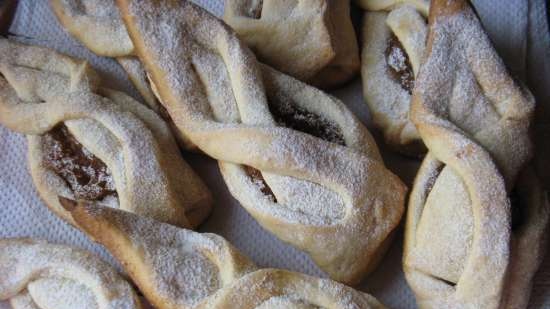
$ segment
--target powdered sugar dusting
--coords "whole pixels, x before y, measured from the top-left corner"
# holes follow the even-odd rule
[[[402,49],[396,46],[392,46],[388,56],[387,58],[387,62],[389,66],[393,69],[398,72],[408,69],[408,67],[406,63],[407,61],[407,57]]]
[[[46,278],[30,282],[27,287],[29,294],[34,302],[41,308],[72,309],[78,308],[81,309],[93,309],[100,308],[94,294],[88,287],[73,280],[69,280],[60,278]]]

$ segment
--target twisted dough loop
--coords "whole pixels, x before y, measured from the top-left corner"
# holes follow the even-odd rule
[[[148,71],[162,102],[183,135],[205,153],[217,159],[230,190],[263,226],[284,240],[308,252],[319,266],[337,280],[355,283],[374,266],[380,254],[378,250],[398,223],[403,211],[403,195],[405,188],[399,180],[384,167],[374,142],[366,130],[341,103],[291,78],[259,65],[249,50],[245,48],[229,28],[209,14],[187,1],[169,1],[160,3],[147,1],[117,1],[138,55]],[[284,99],[309,111],[314,110],[338,125],[347,147],[276,125],[268,103],[281,104]],[[300,199],[313,195],[313,215],[271,201],[249,180],[240,164],[250,166],[261,171],[268,185],[284,198],[296,191]],[[329,223],[307,221],[326,206],[312,190],[321,190],[341,200],[344,216],[330,219]],[[266,80],[266,89],[261,80]]]
[[[493,49],[478,20],[466,0],[436,1],[431,2],[429,37],[426,56],[413,94],[411,117],[429,151],[420,169],[410,198],[406,232],[405,256],[404,261],[407,278],[416,293],[419,304],[426,308],[478,306],[484,308],[497,308],[501,300],[510,253],[510,203],[507,194],[514,184],[519,171],[530,158],[532,150],[528,129],[534,105],[531,95],[515,84]],[[439,226],[444,229],[447,222],[451,226],[458,226],[460,230],[447,235],[445,230],[428,237],[430,226]],[[451,208],[465,210],[465,217],[445,218],[444,211]],[[441,242],[457,244],[456,251],[465,250],[464,257],[444,247]],[[448,259],[440,259],[445,250]],[[472,236],[470,242],[460,237]],[[436,220],[448,220],[438,225]],[[466,220],[471,220],[471,231]]]
[[[154,220],[118,210],[82,202],[77,203],[66,199],[61,199],[61,203],[70,211],[74,219],[90,237],[103,245],[118,259],[148,300],[158,309],[176,308],[189,309],[250,308],[280,308],[266,303],[284,301],[288,308],[309,308],[291,306],[297,304],[304,304],[321,308],[342,309],[363,308],[385,308],[371,296],[330,280],[315,278],[287,271],[271,269],[258,270],[250,261],[220,236],[212,234],[201,234],[154,221]]]
[[[29,155],[32,175],[41,195],[52,210],[61,217],[74,224],[57,200],[57,194],[71,196],[72,192],[63,181],[43,164],[42,136],[60,123],[64,123],[75,137],[87,148],[107,164],[112,172],[118,195],[118,202],[113,206],[175,224],[190,227],[196,226],[207,215],[210,204],[209,193],[200,180],[183,161],[168,128],[154,113],[122,93],[107,89],[99,88],[99,80],[88,64],[57,53],[45,48],[28,46],[2,39],[0,43],[0,51],[4,56],[0,62],[0,70],[5,78],[0,79],[0,123],[15,131],[29,135]]]
[[[120,309],[141,309],[140,301],[130,285],[119,276],[113,268],[96,257],[84,251],[60,245],[52,245],[44,242],[27,239],[5,239],[0,241],[0,301],[9,299],[16,309],[22,308],[26,305],[32,305],[38,308],[51,308],[52,304],[62,302],[73,303],[77,308]],[[59,290],[51,290],[55,287],[63,288],[65,292],[74,291],[75,295],[62,295],[64,301],[57,298]]]

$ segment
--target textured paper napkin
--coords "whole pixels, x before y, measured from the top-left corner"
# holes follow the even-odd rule
[[[69,226],[49,212],[38,196],[29,174],[26,159],[26,141],[22,135],[11,132],[0,125],[0,237],[36,237],[59,243],[74,245],[94,252],[111,263],[116,264],[106,251],[86,238],[81,232]],[[256,262],[259,266],[283,268],[323,277],[325,276],[305,254],[283,243],[261,228],[231,196],[225,186],[215,161],[199,155],[185,154],[185,158],[211,188],[216,200],[214,211],[200,231],[217,233],[223,236]],[[479,0],[474,3],[483,23],[501,55],[515,75],[525,80],[530,73],[527,68],[535,68],[550,82],[548,32],[544,11],[544,0]],[[66,33],[58,23],[45,0],[21,0],[10,31],[18,35],[18,39],[26,42],[51,47],[70,55],[88,59],[101,74],[106,84],[113,88],[122,90],[139,99],[138,95],[117,63],[112,60],[95,56]],[[415,308],[414,296],[406,284],[401,268],[402,236],[398,236],[379,268],[363,282],[359,288],[372,294],[391,308]],[[349,85],[332,93],[345,102],[356,115],[369,127],[371,123],[367,107],[363,102],[359,79]],[[383,144],[379,142],[387,165],[410,186],[419,162],[385,151]],[[550,265],[548,257],[542,270],[537,277],[532,298],[532,308],[550,308]],[[221,16],[223,12],[223,2],[219,0],[195,0],[215,15]],[[540,58],[527,66],[527,60],[534,55]],[[0,309],[8,309],[9,305],[0,303]],[[539,84],[537,90],[546,91]],[[528,30],[534,35],[527,36]],[[540,68],[546,66],[546,72]]]

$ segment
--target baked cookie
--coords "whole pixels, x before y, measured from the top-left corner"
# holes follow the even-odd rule
[[[195,227],[208,215],[213,200],[205,185],[183,160],[167,125],[152,111],[123,93],[100,87],[97,75],[87,63],[55,52],[46,48],[24,45],[5,39],[0,39],[0,73],[0,123],[13,130],[27,135],[28,139],[30,169],[35,184],[41,196],[52,211],[71,223],[75,223],[58,202],[57,195],[97,202],[154,218],[161,221],[187,227]]]
[[[45,242],[28,239],[1,239],[0,244],[0,300],[9,300],[13,309],[47,309],[51,308],[66,309],[138,309],[142,308],[140,301],[130,284],[123,279],[112,267],[97,257],[83,250],[62,245],[49,244]]]
[[[400,1],[399,4],[382,6],[378,1],[364,1],[360,3],[367,9],[388,11],[366,11],[364,15],[362,35],[363,35],[362,64],[361,70],[363,86],[363,94],[372,116],[374,124],[383,132],[386,143],[395,149],[405,154],[417,156],[425,152],[425,148],[414,125],[410,120],[409,115],[411,96],[425,46],[428,29],[425,18],[422,14],[424,9],[413,6],[417,1]]]
[[[330,280],[316,278],[297,273],[282,270],[270,269],[259,270],[223,238],[213,234],[202,234],[161,223],[154,220],[118,210],[87,203],[73,201],[61,198],[61,202],[71,213],[74,219],[90,237],[106,247],[121,263],[133,280],[153,306],[158,309],[173,308],[213,309],[218,308],[336,308],[340,309],[355,308],[384,308],[376,299],[371,296]]]
[[[318,265],[334,279],[349,283],[356,283],[375,267],[389,243],[391,233],[398,224],[402,215],[405,187],[398,178],[385,168],[375,143],[367,130],[340,101],[310,86],[258,63],[253,55],[238,39],[233,31],[222,22],[188,1],[119,1],[118,4],[138,56],[145,66],[159,98],[183,136],[206,154],[218,160],[224,179],[231,192],[262,226],[286,242],[307,252]]]
[[[225,6],[224,21],[232,27],[243,41],[255,52],[259,60],[283,72],[303,81],[322,88],[333,88],[350,80],[357,72],[360,66],[357,42],[350,16],[350,1],[308,0],[289,1],[263,0],[225,0]]]
[[[529,134],[534,108],[534,100],[528,90],[523,88],[512,79],[495,51],[474,12],[466,0],[433,0],[431,5],[427,51],[414,89],[411,117],[429,151],[417,175],[410,198],[407,218],[404,257],[404,268],[407,279],[416,295],[420,308],[526,308],[532,277],[538,266],[544,250],[549,211],[547,199],[533,174],[525,170],[525,166],[532,156],[533,148]]]

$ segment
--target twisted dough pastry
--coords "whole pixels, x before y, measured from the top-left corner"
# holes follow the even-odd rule
[[[406,228],[404,259],[405,274],[417,297],[417,302],[421,308],[519,308],[510,303],[526,303],[531,278],[538,265],[548,213],[548,206],[542,193],[534,185],[532,191],[519,188],[521,197],[528,205],[511,208],[509,195],[515,185],[518,174],[532,156],[532,147],[528,132],[535,103],[529,92],[515,83],[498,57],[474,12],[465,0],[436,0],[431,2],[430,23],[426,58],[420,70],[413,96],[411,117],[429,151],[418,173],[410,199]],[[518,216],[511,216],[516,212],[525,213],[523,222],[516,222]],[[529,252],[519,252],[527,248]]]
[[[14,309],[67,308],[92,309],[142,309],[140,301],[130,284],[123,279],[112,267],[95,256],[83,250],[61,245],[55,245],[29,239],[2,239],[0,243],[0,300],[9,300]]]
[[[315,278],[287,271],[272,269],[259,270],[223,238],[213,234],[202,234],[157,222],[151,219],[114,209],[61,198],[61,202],[71,213],[74,219],[90,237],[106,247],[121,263],[136,284],[155,308],[168,309],[261,308],[329,308],[333,309],[362,308],[366,309],[385,308],[371,296],[330,280]]]
[[[57,195],[98,201],[162,221],[187,227],[195,227],[208,215],[212,202],[210,194],[203,183],[183,160],[167,126],[156,114],[123,93],[100,87],[97,75],[84,61],[76,60],[45,48],[23,45],[4,39],[0,39],[0,53],[3,57],[0,61],[0,123],[15,131],[28,135],[29,155],[31,174],[41,196],[49,207],[58,215],[69,222],[74,223],[69,215],[58,203]]]
[[[288,1],[258,0],[254,1],[244,0],[227,0],[225,4],[224,21],[234,29],[242,40],[254,51],[260,60],[279,70],[296,78],[322,88],[335,87],[350,80],[359,69],[358,47],[350,15],[349,1],[308,0]]]
[[[403,5],[395,7],[388,12],[372,11],[365,11],[363,26],[363,33],[362,66],[361,70],[363,85],[363,94],[372,114],[374,124],[381,129],[388,144],[406,154],[417,155],[426,151],[414,124],[410,121],[409,113],[412,91],[414,87],[414,81],[419,71],[421,59],[423,55],[428,31],[426,21],[419,11],[413,5],[415,1],[403,1]],[[368,8],[379,6],[365,5],[371,2],[362,3]]]
[[[397,225],[403,212],[404,186],[399,179],[385,168],[372,138],[366,129],[341,102],[290,77],[258,64],[252,54],[223,23],[188,1],[118,1],[123,16],[138,55],[145,66],[161,101],[186,140],[219,161],[220,169],[231,192],[263,226],[283,240],[309,253],[315,262],[334,279],[355,284],[375,266],[389,243],[389,236]],[[280,125],[302,129],[306,134]]]

